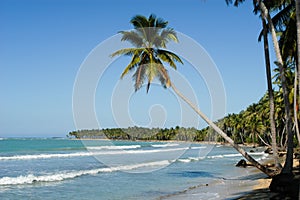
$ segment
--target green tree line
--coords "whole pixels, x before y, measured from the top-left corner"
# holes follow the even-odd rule
[[[175,128],[152,128],[138,127],[134,127],[124,128],[114,128],[100,129],[84,130],[80,130],[69,132],[68,136],[69,138],[84,139],[101,139],[124,140],[157,140],[166,141],[170,140],[185,141],[204,141],[208,139],[208,133],[206,129],[200,130],[193,128],[188,128],[176,126]]]
[[[230,137],[238,144],[250,144],[267,146],[271,147],[272,139],[270,124],[270,117],[269,96],[267,92],[258,102],[250,105],[244,110],[238,113],[232,113],[217,121],[216,124]],[[285,131],[285,120],[284,105],[282,95],[280,90],[274,92],[275,121],[276,129],[276,139],[278,147],[283,150],[287,147],[287,137]],[[215,132],[211,128],[206,128],[201,131],[208,132]],[[294,136],[294,147],[298,146],[297,138]],[[221,136],[218,136],[217,141],[222,142],[220,141],[226,142]],[[290,98],[291,104],[291,112],[293,112],[292,106],[293,98]],[[294,118],[293,116],[293,123],[299,123]],[[295,124],[292,130],[295,131]]]

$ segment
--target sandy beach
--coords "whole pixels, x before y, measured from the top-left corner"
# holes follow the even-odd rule
[[[226,179],[216,180],[206,184],[197,185],[193,187],[187,188],[186,190],[170,195],[161,197],[160,199],[176,200],[187,199],[204,200],[210,199],[249,199],[249,194],[251,197],[255,193],[262,192],[268,196],[269,192],[268,187],[271,180],[264,174],[252,167],[247,167],[249,168],[245,168],[245,176],[230,179],[230,178]],[[210,196],[214,196],[213,198]]]
[[[202,200],[213,199],[224,199],[231,200],[235,199],[242,200],[253,200],[272,199],[277,200],[287,199],[291,199],[291,198],[279,193],[275,193],[270,191],[269,187],[271,183],[272,179],[268,177],[257,169],[253,167],[244,168],[247,175],[234,179],[227,179],[216,181],[212,183],[204,184],[192,187],[173,195],[168,195],[159,199],[177,200],[186,199],[193,199],[197,200],[204,199]],[[216,194],[214,198],[208,198],[202,194],[206,194],[211,197],[212,194]],[[294,163],[294,168],[296,165],[296,160]]]
[[[280,200],[289,200],[295,198],[288,197],[284,194],[271,192],[269,188],[271,183],[272,179],[259,171],[255,168],[251,167],[247,169],[244,169],[252,174],[248,175],[235,180],[234,179],[228,180],[224,180],[211,185],[208,184],[204,185],[199,185],[173,195],[167,196],[160,199],[174,200],[187,199],[193,199],[198,200],[202,199],[205,200],[210,199],[243,200],[261,200],[265,199]],[[209,194],[209,196],[216,193],[215,198],[206,198],[205,194]],[[294,162],[294,167],[296,166],[296,162]],[[300,199],[300,197],[297,198]]]

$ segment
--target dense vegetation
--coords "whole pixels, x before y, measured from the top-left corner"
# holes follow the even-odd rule
[[[208,136],[207,132],[202,130],[198,130],[194,128],[185,128],[177,126],[174,128],[163,128],[165,129],[155,128],[132,127],[126,128],[117,128],[105,129],[81,130],[70,132],[68,135],[68,137],[80,139],[102,139],[125,140],[168,140],[191,141],[201,141],[208,140]],[[211,139],[214,140],[213,136]]]
[[[271,146],[271,138],[270,121],[269,114],[270,116],[269,99],[268,94],[265,94],[257,103],[253,103],[244,110],[239,113],[233,113],[226,116],[217,122],[216,123],[221,129],[237,143],[253,143],[263,145],[267,145]],[[286,148],[287,142],[285,131],[285,124],[284,107],[283,102],[282,95],[280,91],[276,91],[274,105],[275,103],[275,114],[277,138],[277,143],[280,148]],[[209,128],[205,128],[204,132],[213,131]],[[220,136],[218,141],[224,141]],[[293,98],[291,98],[291,108],[292,106]],[[291,109],[292,113],[293,111],[292,107]],[[295,145],[298,143],[295,141]]]

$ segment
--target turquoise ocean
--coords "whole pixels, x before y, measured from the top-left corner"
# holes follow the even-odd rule
[[[128,141],[84,140],[75,140],[60,138],[0,138],[0,200],[36,199],[71,199],[75,200],[90,199],[107,199],[111,200],[126,199],[173,199],[196,188],[200,188],[195,199],[222,199],[230,194],[232,182],[241,187],[247,183],[247,177],[251,177],[251,173],[248,169],[238,168],[234,166],[242,157],[231,147],[215,144],[184,143],[178,142],[150,142]],[[267,155],[263,153],[263,149],[257,148],[251,154],[257,159],[264,159]],[[220,189],[212,190],[217,185]]]

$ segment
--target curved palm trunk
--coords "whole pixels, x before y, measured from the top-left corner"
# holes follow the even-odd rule
[[[203,113],[188,99],[175,87],[173,83],[170,84],[172,85],[170,85],[174,92],[188,104],[203,120],[219,134],[232,146],[248,160],[252,165],[256,167],[264,173],[268,175],[269,176],[273,176],[274,174],[274,172],[270,170],[258,162],[246,152],[237,144],[235,144],[233,140],[229,137],[228,137],[226,133],[225,133],[215,124]]]
[[[267,19],[269,27],[269,29],[271,33],[275,52],[277,59],[277,64],[280,70],[280,75],[283,93],[283,97],[285,106],[286,124],[285,123],[287,134],[288,140],[286,159],[282,172],[282,173],[286,173],[288,174],[292,173],[293,161],[293,141],[292,122],[290,113],[289,102],[289,97],[286,80],[285,73],[285,71],[281,54],[274,26],[270,15],[265,5],[261,0],[257,0],[258,3],[260,8],[261,14],[263,18]]]
[[[267,26],[266,22],[264,18],[262,18],[263,30],[264,46],[265,62],[266,70],[267,82],[269,101],[270,112],[269,115],[270,122],[271,136],[272,142],[271,142],[273,154],[275,165],[276,168],[281,169],[282,167],[279,161],[278,151],[277,147],[276,134],[275,114],[274,97],[274,95],[272,85],[272,81],[270,65],[269,46],[268,41],[267,30]]]

